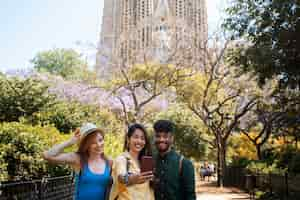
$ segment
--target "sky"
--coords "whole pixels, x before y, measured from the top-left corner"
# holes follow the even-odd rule
[[[27,69],[32,67],[30,61],[38,52],[48,50],[55,48],[74,48],[88,55],[91,49],[89,43],[95,44],[99,41],[102,20],[103,0],[0,0],[0,71],[4,72],[19,69]],[[209,33],[215,30],[221,15],[221,11],[224,6],[224,0],[207,0]]]

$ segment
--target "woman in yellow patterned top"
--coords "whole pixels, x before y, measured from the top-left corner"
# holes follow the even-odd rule
[[[147,155],[151,155],[151,145],[148,138],[147,133],[145,129],[142,125],[138,124],[134,124],[129,127],[125,140],[124,152],[116,158],[113,164],[113,169],[112,174],[114,181],[110,195],[110,200],[154,200],[154,194],[153,190],[150,185],[150,181],[153,177],[153,172],[147,172],[141,173],[140,167],[141,157]]]

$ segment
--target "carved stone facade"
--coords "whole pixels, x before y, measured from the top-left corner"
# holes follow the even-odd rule
[[[114,58],[129,58],[132,51],[138,52],[151,51],[151,54],[163,61],[168,51],[179,45],[187,46],[188,45],[193,46],[194,50],[194,56],[205,56],[198,50],[204,46],[207,40],[207,17],[206,0],[104,0],[104,4],[103,19],[99,47],[99,51],[97,57],[97,64],[98,68],[102,74],[111,71],[104,66],[110,60]]]

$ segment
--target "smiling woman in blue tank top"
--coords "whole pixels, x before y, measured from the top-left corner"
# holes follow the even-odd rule
[[[67,164],[71,166],[74,170],[76,174],[75,200],[104,200],[105,196],[105,192],[110,180],[110,167],[109,163],[104,154],[104,136],[103,132],[92,123],[88,123],[83,125],[80,129],[76,129],[73,137],[61,144],[55,145],[50,150],[43,152],[43,157],[50,162],[60,164]],[[63,150],[68,147],[75,144],[79,145],[78,151],[69,153],[63,153]]]

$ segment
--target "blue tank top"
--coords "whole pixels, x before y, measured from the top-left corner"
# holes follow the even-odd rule
[[[91,171],[88,166],[88,164],[85,164],[83,170],[81,170],[81,173],[76,175],[75,190],[75,200],[104,200],[105,194],[105,190],[108,185],[110,177],[109,163],[106,163],[104,173],[102,174],[96,174]]]

